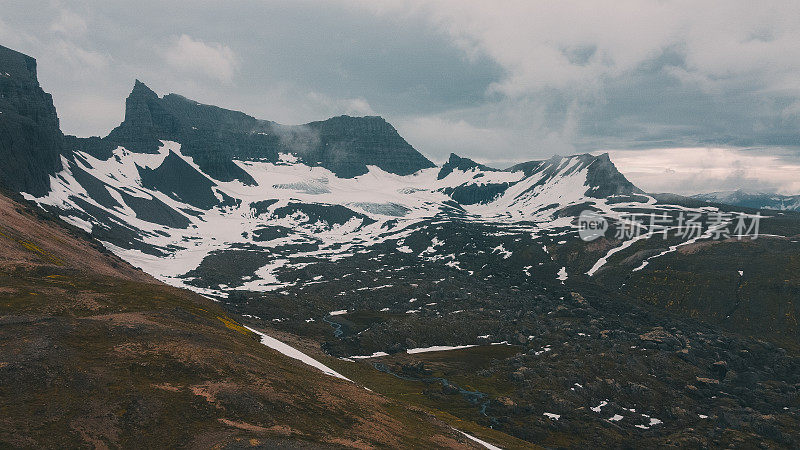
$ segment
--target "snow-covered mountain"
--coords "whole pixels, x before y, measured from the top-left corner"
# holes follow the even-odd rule
[[[299,126],[286,126],[200,103],[172,94],[160,97],[138,80],[126,102],[125,121],[104,138],[66,138],[60,170],[50,176],[48,194],[23,193],[27,198],[95,236],[117,255],[167,283],[222,297],[234,291],[270,291],[329,279],[304,280],[308,266],[355,257],[378,247],[397,255],[409,254],[425,264],[442,265],[472,273],[477,269],[458,257],[459,249],[446,242],[462,223],[481,224],[488,236],[515,236],[481,244],[491,246],[496,257],[507,260],[515,251],[528,255],[521,270],[527,275],[535,265],[539,276],[564,281],[570,272],[565,265],[551,267],[554,257],[516,248],[520,239],[536,239],[540,248],[578,237],[577,216],[588,210],[621,227],[632,213],[656,212],[673,216],[682,211],[708,212],[716,208],[702,205],[692,207],[645,194],[625,178],[606,155],[583,154],[526,162],[501,171],[455,155],[438,168],[409,144],[383,119],[376,117],[355,118],[343,116]],[[632,238],[580,270],[591,277],[605,266],[608,257],[638,241]],[[636,270],[694,240],[649,255]]]
[[[607,156],[578,155],[533,161],[500,171],[454,155],[441,167],[437,167],[402,139],[384,119],[340,117],[293,128],[259,120],[237,112],[200,104],[172,94],[160,98],[138,80],[126,103],[125,121],[105,138],[67,139],[70,150],[61,157],[62,170],[51,176],[51,191],[45,195],[27,197],[97,237],[117,254],[163,280],[176,285],[192,287],[192,272],[207,258],[228,250],[263,249],[253,262],[253,272],[236,287],[257,291],[279,287],[273,271],[297,259],[340,258],[360,249],[389,240],[398,241],[398,251],[404,251],[403,236],[433,220],[473,220],[504,226],[523,223],[535,228],[567,227],[578,209],[591,208],[611,214],[620,202],[653,203],[619,173]]]
[[[785,195],[770,193],[751,193],[741,190],[725,191],[693,195],[692,198],[705,201],[742,207],[760,209],[800,211],[800,196]]]

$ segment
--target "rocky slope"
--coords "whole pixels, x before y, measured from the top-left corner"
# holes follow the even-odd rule
[[[353,383],[331,377],[260,344],[259,337],[241,326],[215,303],[190,292],[165,286],[90,242],[82,232],[0,194],[0,412],[0,446],[49,448],[78,447],[163,447],[236,448],[256,446],[275,448],[333,448],[357,446],[438,446],[469,449],[475,443],[422,413],[378,396]]]

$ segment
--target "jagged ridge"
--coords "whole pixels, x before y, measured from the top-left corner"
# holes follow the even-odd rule
[[[220,181],[240,180],[246,184],[254,184],[254,180],[231,161],[235,159],[244,160],[277,161],[280,153],[294,154],[307,165],[325,167],[341,177],[352,177],[367,173],[367,166],[373,165],[391,173],[406,175],[434,165],[401,137],[394,128],[381,117],[357,117],[341,116],[297,126],[288,126],[257,119],[244,113],[202,104],[175,94],[170,94],[161,98],[138,79],[126,101],[125,120],[106,137],[101,139],[69,139],[72,149],[88,151],[99,158],[107,159],[114,148],[121,146],[138,153],[156,153],[160,144],[158,140],[169,140],[181,143],[183,155],[192,157],[205,173]]]

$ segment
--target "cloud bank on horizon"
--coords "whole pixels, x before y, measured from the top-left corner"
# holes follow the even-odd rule
[[[800,3],[793,1],[643,1],[489,2],[452,0],[380,2],[364,1],[317,2],[303,1],[165,3],[151,0],[128,4],[84,0],[16,3],[1,1],[0,43],[39,58],[40,82],[53,95],[66,133],[102,136],[123,119],[124,99],[137,77],[160,93],[175,92],[194,99],[284,123],[302,123],[340,114],[385,116],[418,149],[436,161],[453,152],[500,166],[517,161],[577,152],[610,150],[622,169],[631,168],[631,178],[647,190],[669,190],[684,193],[737,188],[800,193],[795,177],[800,155]]]

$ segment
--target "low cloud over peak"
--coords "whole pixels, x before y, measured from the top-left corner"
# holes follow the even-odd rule
[[[164,58],[166,63],[176,70],[188,74],[200,74],[222,82],[230,83],[238,66],[238,58],[228,46],[217,43],[206,43],[195,39],[185,34],[180,34],[164,52]]]

